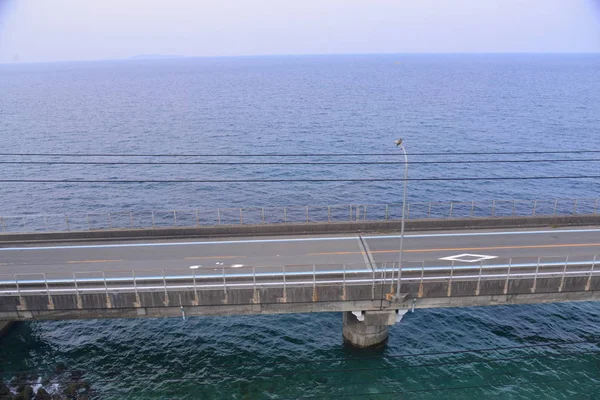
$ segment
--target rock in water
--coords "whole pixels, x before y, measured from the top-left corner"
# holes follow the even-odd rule
[[[43,388],[39,388],[33,400],[52,400],[52,396]]]

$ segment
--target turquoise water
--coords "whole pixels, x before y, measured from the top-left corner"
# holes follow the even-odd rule
[[[27,323],[18,327],[2,341],[3,367],[6,371],[36,370],[35,375],[50,378],[51,382],[69,382],[71,377],[52,373],[60,363],[82,371],[95,390],[95,397],[105,399],[221,399],[360,398],[476,399],[480,398],[543,399],[597,398],[600,321],[597,303],[434,310],[417,310],[391,329],[389,343],[385,349],[360,351],[344,347],[341,339],[342,317],[337,314],[192,318],[187,320],[167,319]],[[498,348],[506,350],[468,352],[464,350]]]
[[[561,55],[429,56],[367,56],[234,58],[0,66],[0,147],[3,152],[216,153],[393,152],[393,139],[404,136],[409,152],[445,152],[597,149],[600,123],[600,56]],[[44,378],[65,385],[77,369],[94,388],[94,399],[282,399],[286,398],[545,399],[597,398],[599,321],[598,304],[592,303],[437,310],[417,310],[391,329],[388,346],[381,350],[358,351],[342,346],[340,314],[311,314],[178,319],[35,322],[20,325],[0,342],[0,367],[6,380],[24,370],[33,379]],[[280,184],[147,184],[135,185],[71,184],[49,185],[2,184],[0,214],[113,210],[344,203],[384,203],[398,201],[399,188],[385,182],[360,183]],[[396,166],[333,167],[115,166],[86,167],[2,165],[3,178],[133,178],[244,178],[385,177],[399,175]],[[416,182],[409,187],[411,201],[598,197],[598,180],[524,181]],[[549,162],[534,164],[411,165],[412,177],[567,175],[598,175],[598,162]],[[463,351],[501,347],[512,349],[472,352]],[[495,155],[486,158],[505,159],[509,156]],[[415,155],[410,160],[432,160]],[[68,371],[55,371],[63,363]],[[456,159],[449,155],[435,160]]]

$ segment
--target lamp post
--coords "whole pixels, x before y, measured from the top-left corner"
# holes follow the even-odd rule
[[[396,290],[396,295],[397,299],[400,299],[401,272],[402,270],[403,245],[405,222],[405,215],[407,194],[408,172],[408,160],[406,151],[401,138],[395,141],[396,146],[402,150],[404,157],[404,182],[403,197],[401,219],[400,249],[399,254],[399,261],[398,276]]]

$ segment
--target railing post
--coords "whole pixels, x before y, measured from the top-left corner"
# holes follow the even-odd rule
[[[102,275],[104,283],[106,296],[107,300],[109,299],[109,295],[107,283],[104,270],[103,272],[102,270]]]
[[[76,274],[74,271],[72,274],[75,288],[77,297],[78,297],[78,300],[80,295],[79,294],[78,287],[76,279]]]
[[[496,215],[496,200],[493,200],[492,205],[491,217],[495,217]]]
[[[505,295],[508,294],[510,274],[512,265],[512,258],[509,258],[509,262],[507,274],[505,283],[504,292]]]
[[[477,284],[476,291],[475,295],[478,296],[480,293],[480,285],[482,276],[483,262],[482,260],[480,263],[480,267],[479,271]]]
[[[217,209],[218,219],[218,225],[221,225],[221,216],[220,209]]]
[[[589,277],[585,287],[585,291],[589,291],[591,286],[592,277],[595,269],[596,259],[597,259],[597,255],[595,255],[593,259]]]
[[[419,298],[423,297],[423,285],[425,266],[425,260],[423,260],[422,263],[421,275],[420,280],[418,295]]]
[[[451,200],[450,204],[449,215],[449,219],[453,218],[452,217],[453,211],[453,203]]]
[[[343,279],[342,296],[342,300],[346,300],[346,264],[343,264]]]
[[[353,219],[353,208],[351,204],[349,207],[350,212],[349,215],[349,221],[352,221]]]
[[[48,282],[47,278],[46,273],[43,273],[44,280],[47,294],[48,300],[48,307],[49,309],[53,309],[53,301],[51,296]]]
[[[196,225],[197,226],[199,226],[200,225],[199,220],[199,210],[197,209],[195,209]]]
[[[240,225],[243,225],[243,209],[241,208],[239,208],[240,220]]]
[[[600,199],[598,197],[595,201],[594,210],[593,214],[596,215],[598,207],[598,204]]]
[[[260,298],[256,288],[256,273],[255,266],[252,267],[253,271],[253,303],[256,304],[260,303]]]
[[[565,276],[567,271],[568,263],[569,256],[566,256],[565,263],[561,279],[561,282],[559,287],[558,292],[562,292],[564,285]]]
[[[47,217],[48,216],[44,215],[44,221],[45,231],[48,231]]]
[[[0,218],[0,222],[2,226],[3,230],[3,233],[6,233],[6,228],[4,220],[1,216]]]
[[[136,295],[136,299],[139,303],[139,295],[138,291],[136,278],[135,271],[136,270],[132,270],[132,275],[134,287],[134,290]]]
[[[287,207],[284,207],[283,211],[284,213],[284,224],[287,223]]]
[[[306,206],[306,221],[308,224],[309,220],[309,208],[310,207]]]
[[[318,300],[316,288],[316,266],[317,265],[313,264],[313,295],[312,299],[314,303],[315,302]]]
[[[109,223],[109,227],[112,229],[113,228],[112,217],[110,211],[108,214]],[[154,214],[153,216],[153,228],[154,226]]]
[[[366,221],[367,217],[367,205],[363,205],[363,221]]]
[[[431,218],[431,214],[432,204],[430,201],[428,204],[428,212],[427,219],[430,219]]]
[[[328,206],[328,223],[332,222],[331,221],[331,206]]]
[[[49,287],[47,279],[47,277],[46,273],[43,273],[44,280],[47,294],[48,294],[49,299],[50,298],[50,294]]]
[[[453,274],[455,263],[454,259],[451,263],[451,269],[450,276],[448,284],[447,296],[450,297],[451,297],[452,287]]]
[[[167,289],[166,278],[165,270],[164,269],[162,270],[163,274],[164,292],[164,305],[167,306],[169,305],[169,298]]]
[[[406,208],[407,206],[406,215],[406,220],[410,219],[410,203],[407,203]]]
[[[129,215],[130,215],[131,227],[134,228],[134,224],[133,215],[131,211],[130,210]]]
[[[66,223],[67,231],[70,231],[70,227],[68,215],[66,213],[65,215],[65,219]]]
[[[286,272],[285,265],[282,265],[282,269],[283,285],[283,298],[286,303],[287,301],[287,295],[286,276]]]
[[[579,199],[575,199],[574,201],[574,205],[572,215],[576,215],[577,212],[578,200]]]
[[[174,226],[177,227],[178,225],[177,219],[177,215],[176,210],[173,210],[174,222]]]
[[[538,259],[535,273],[534,278],[533,284],[531,290],[532,294],[536,292],[537,283],[537,279],[539,271],[541,261],[541,257],[538,257]]]
[[[394,289],[394,284],[395,266],[395,262],[392,262],[391,272],[392,272],[391,278],[390,289],[390,293],[393,293]]]
[[[513,204],[511,216],[515,216],[516,202],[516,200],[513,200]]]
[[[91,225],[89,215],[89,213],[86,213],[86,217],[88,226],[88,230],[91,230]]]
[[[26,233],[27,232],[26,227],[26,220],[24,215],[22,218],[22,221],[23,229]]]
[[[395,295],[399,297],[401,292],[400,287],[401,289],[401,282],[402,270],[402,266],[399,262],[398,271],[398,275],[397,280],[398,284],[397,285],[398,289],[398,293]]]
[[[534,202],[532,212],[532,216],[535,216],[536,215],[537,205],[537,200],[534,200]]]
[[[20,287],[18,281],[17,274],[13,274],[13,275],[15,282],[17,290],[19,297],[19,298],[23,297],[21,296]]]
[[[470,216],[471,218],[475,215],[474,214],[475,201],[472,201],[471,204]]]
[[[387,222],[389,215],[389,205],[386,204],[385,209],[385,219]]]
[[[194,287],[195,301],[198,302],[198,294],[197,289],[196,278],[195,274],[196,270],[192,270],[193,276],[193,283]],[[198,305],[200,304],[195,304]]]
[[[261,209],[262,219],[262,223],[265,224],[265,211],[263,206]]]
[[[227,289],[226,280],[225,269],[226,268],[222,267],[223,285],[224,294],[224,298],[227,299]]]
[[[556,216],[557,214],[558,199],[555,199],[554,208],[553,215]]]
[[[372,300],[375,300],[375,287],[376,273],[375,266],[373,267],[372,278]]]

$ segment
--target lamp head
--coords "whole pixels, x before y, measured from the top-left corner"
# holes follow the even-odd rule
[[[395,142],[396,146],[398,147],[402,146],[403,140],[404,139],[397,139]]]

